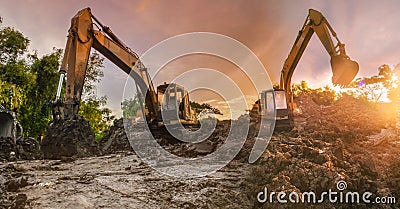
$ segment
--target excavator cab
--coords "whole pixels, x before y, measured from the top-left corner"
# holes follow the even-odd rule
[[[286,92],[283,90],[268,90],[262,92],[260,101],[261,105],[261,118],[265,120],[271,119],[275,120],[275,129],[280,131],[290,129],[293,127],[293,117],[292,113],[288,107],[288,104],[286,98]],[[275,118],[272,118],[274,114],[270,111],[276,110]]]
[[[190,108],[189,97],[187,90],[183,87],[177,84],[173,83],[169,84],[165,83],[157,87],[157,93],[159,105],[159,112],[160,112],[158,120],[161,124],[162,121],[165,125],[173,124],[177,124],[180,122],[184,124],[191,122],[195,123],[195,119],[190,116],[194,115]]]

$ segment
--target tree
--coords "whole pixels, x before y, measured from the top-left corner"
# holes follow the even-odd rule
[[[123,111],[123,116],[124,118],[128,118],[137,117],[137,111],[141,109],[141,106],[138,94],[136,94],[133,98],[127,99],[126,99],[121,103],[121,107]],[[141,100],[144,101],[144,98]]]
[[[100,139],[104,136],[104,132],[108,127],[109,129],[109,122],[113,120],[114,118],[110,109],[102,107],[106,104],[106,102],[107,98],[104,96],[99,98],[95,97],[87,98],[88,99],[82,101],[80,107],[79,111],[79,115],[80,115],[88,121],[94,133],[95,133],[96,139]]]
[[[58,80],[57,72],[61,53],[61,50],[56,50],[52,53],[39,58],[36,53],[31,54],[27,54],[29,43],[29,39],[20,32],[10,27],[0,27],[0,103],[7,108],[16,110],[18,119],[23,127],[25,136],[37,137],[43,134],[51,118],[50,114],[49,103],[53,98]]]
[[[29,38],[24,37],[22,33],[9,27],[2,27],[2,19],[0,16],[0,104],[7,108],[11,109],[18,108],[24,98],[23,92],[31,85],[34,78],[32,74],[27,70],[27,65],[25,61],[22,56],[27,50],[29,43]]]
[[[313,89],[309,87],[306,81],[302,81],[298,84],[293,84],[292,86],[292,90],[294,97],[297,97],[301,95],[307,95],[311,97],[311,98],[316,104],[321,105],[328,106],[332,104],[339,96],[333,89],[328,86],[326,86],[322,88]]]
[[[197,114],[201,112],[203,110],[211,110],[215,113],[213,114],[218,114],[222,115],[221,111],[218,109],[211,106],[210,104],[206,103],[199,104],[199,103],[192,101],[190,101],[190,106],[194,109]]]
[[[79,115],[89,122],[90,125],[95,134],[97,139],[99,139],[104,135],[104,131],[109,128],[110,122],[116,117],[112,115],[111,110],[105,106],[107,102],[107,96],[98,97],[96,93],[96,86],[101,80],[104,75],[103,71],[104,65],[104,58],[100,56],[100,54],[95,51],[90,55],[86,72],[83,93],[80,106]]]
[[[89,57],[88,64],[85,76],[85,80],[83,90],[83,96],[88,97],[92,96],[96,94],[96,84],[100,83],[101,80],[104,75],[103,71],[104,67],[104,58],[100,56],[99,52],[93,51],[90,55]]]
[[[309,94],[310,92],[310,88],[308,86],[307,82],[303,80],[304,81],[302,81],[298,84],[292,84],[292,88],[293,96],[296,97],[302,94]]]
[[[386,63],[378,68],[378,74],[373,76],[369,77],[358,78],[349,85],[350,91],[357,97],[374,103],[379,101],[386,95],[390,96],[390,91],[394,90],[395,86],[397,85],[397,81],[393,79],[394,72]]]
[[[10,62],[14,62],[22,55],[27,51],[27,48],[29,44],[29,39],[25,37],[22,33],[10,27],[1,27],[2,20],[0,22],[0,64],[8,63]]]
[[[55,97],[58,81],[58,71],[62,50],[56,48],[55,51],[40,58],[35,54],[29,55],[32,64],[28,68],[29,70],[35,77],[33,85],[28,88],[25,93],[27,97],[22,105],[18,108],[18,117],[24,129],[24,134],[28,136],[32,136],[36,137],[44,134],[48,125],[51,120],[51,114],[50,103]]]

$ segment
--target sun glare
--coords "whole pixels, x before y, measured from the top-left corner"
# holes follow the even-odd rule
[[[393,75],[392,78],[393,87],[396,88],[398,87],[399,80],[397,75]]]

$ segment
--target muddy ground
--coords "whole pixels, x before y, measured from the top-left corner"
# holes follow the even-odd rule
[[[54,160],[42,159],[43,156],[32,155],[28,161],[20,153],[30,156],[28,151],[20,151],[0,165],[0,208],[165,208],[352,208],[399,208],[400,190],[400,141],[393,131],[394,118],[383,116],[378,108],[369,105],[350,97],[344,97],[328,107],[317,106],[308,96],[302,96],[296,100],[298,105],[295,117],[295,127],[292,131],[274,134],[267,149],[259,160],[253,164],[247,163],[248,154],[253,144],[257,127],[256,123],[251,122],[250,133],[243,149],[235,159],[227,166],[215,173],[206,177],[193,179],[174,178],[160,174],[141,161],[134,153],[124,132],[122,120],[117,120],[101,142],[97,145],[98,149],[89,149],[87,157],[72,154],[66,157],[57,156]],[[258,193],[264,190],[279,192],[296,192],[300,194],[311,191],[319,194],[330,189],[337,191],[336,184],[340,179],[348,183],[345,191],[370,192],[375,196],[393,196],[397,198],[396,204],[345,204],[325,202],[314,204],[285,204],[274,202],[259,203],[256,198]],[[229,129],[229,120],[217,123],[217,129],[206,142],[196,145],[185,144],[170,140],[160,132],[154,134],[157,142],[170,152],[183,157],[194,157],[208,154],[223,143]],[[83,141],[92,136],[87,133],[79,135],[76,131],[75,137],[84,137]],[[86,152],[71,146],[80,153]],[[27,140],[25,147],[32,147]],[[51,152],[53,159],[56,152]]]

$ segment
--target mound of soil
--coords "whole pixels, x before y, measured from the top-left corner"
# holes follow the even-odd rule
[[[17,154],[20,159],[31,160],[40,159],[42,156],[39,143],[33,138],[18,138],[16,142],[17,148]]]
[[[100,143],[103,154],[109,154],[124,151],[133,151],[133,150],[130,144],[124,128],[123,119],[121,118],[122,119],[118,119],[114,120],[113,124],[107,132],[105,136],[101,139]]]
[[[89,124],[86,120],[81,118],[77,119],[63,120],[52,123],[47,129],[46,134],[41,144],[41,148],[44,156],[44,158],[53,159],[60,159],[63,157],[85,157],[92,156],[101,154],[96,139],[95,141],[95,136]]]
[[[249,181],[254,183],[249,184],[249,192],[255,203],[254,207],[261,208],[277,208],[296,207],[303,208],[312,207],[316,205],[258,204],[255,196],[265,187],[270,191],[278,192],[283,191],[288,194],[293,191],[299,194],[312,191],[318,195],[330,189],[337,192],[337,182],[343,179],[347,184],[347,191],[363,193],[367,191],[379,196],[395,196],[399,194],[398,168],[400,157],[398,153],[400,143],[395,139],[379,144],[375,141],[370,139],[370,136],[379,133],[385,126],[388,120],[380,112],[369,104],[349,96],[344,96],[330,106],[319,106],[308,96],[304,95],[296,100],[298,109],[295,115],[295,128],[289,133],[274,134],[265,153],[252,169]],[[334,207],[347,208],[365,208],[369,205],[348,205],[332,204],[326,202],[314,208],[330,208]],[[397,202],[393,207],[399,207]]]
[[[366,136],[378,133],[386,126],[386,119],[381,115],[377,109],[375,109],[369,104],[350,96],[344,96],[331,105],[326,107],[317,105],[309,96],[304,95],[297,99],[297,103],[298,107],[301,111],[297,114],[297,120],[295,117],[295,122],[297,122],[297,130],[304,130],[305,133],[311,137],[327,140],[334,140],[339,138],[347,142],[357,139],[361,140],[365,140]]]
[[[17,147],[12,137],[0,137],[0,161],[8,161],[15,160],[16,158],[16,149]]]
[[[22,172],[12,164],[8,164],[0,169],[0,208],[25,208],[27,203],[27,195],[19,192],[19,190],[29,185],[28,178],[27,176],[24,176]]]

